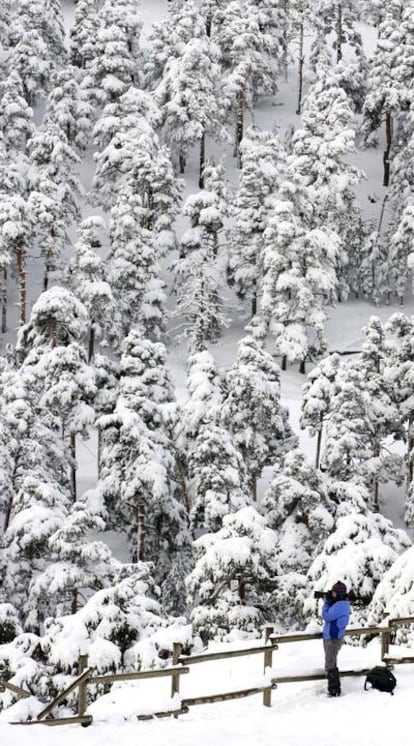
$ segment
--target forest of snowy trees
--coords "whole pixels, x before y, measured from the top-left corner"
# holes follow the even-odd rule
[[[211,641],[260,636],[265,621],[283,630],[303,629],[319,616],[313,593],[341,579],[367,602],[352,617],[361,624],[414,613],[414,552],[408,532],[383,515],[381,496],[386,482],[405,495],[405,527],[414,525],[414,318],[402,309],[382,322],[375,308],[404,304],[414,285],[414,0],[168,0],[156,24],[143,26],[143,0],[2,0],[0,12],[0,670],[40,697],[55,690],[57,677],[75,673],[80,652],[100,672],[169,664],[173,639],[189,650]],[[359,351],[348,357],[329,350],[326,326],[331,308],[357,298],[373,305]],[[277,96],[288,77],[296,88],[290,127],[267,129],[255,125],[254,109]],[[315,443],[311,456],[303,451],[281,392],[283,374],[293,370],[304,378],[299,426]],[[383,188],[368,214],[359,196],[364,176],[355,154],[370,151],[381,164]],[[97,479],[83,490],[77,455],[84,439],[97,444],[90,457]],[[240,331],[230,367],[216,361],[213,348],[233,327]],[[168,355],[178,347],[185,356],[186,379],[178,391]],[[366,54],[362,29],[375,37],[372,53]],[[0,693],[0,709],[13,701],[12,692]],[[398,633],[411,645],[414,637],[404,626]]]

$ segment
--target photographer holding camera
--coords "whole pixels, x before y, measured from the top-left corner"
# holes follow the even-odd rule
[[[340,680],[337,665],[337,655],[342,645],[346,627],[349,621],[351,610],[350,602],[347,593],[346,585],[343,582],[339,581],[333,585],[331,590],[324,594],[324,602],[322,610],[322,617],[324,621],[323,632],[322,632],[325,656],[325,669],[327,673],[328,683],[328,694],[331,696],[339,696],[341,692]]]

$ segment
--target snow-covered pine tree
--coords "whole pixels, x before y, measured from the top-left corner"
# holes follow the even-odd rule
[[[273,199],[282,176],[285,157],[277,135],[273,132],[259,130],[252,127],[247,130],[240,146],[242,165],[238,188],[230,210],[235,223],[230,233],[230,253],[229,262],[230,284],[234,284],[239,298],[243,300],[248,297],[251,301],[252,317],[257,313],[257,297],[260,293],[260,288],[263,271],[263,238]]]
[[[154,90],[159,84],[165,72],[167,64],[181,55],[186,45],[192,41],[205,38],[206,32],[204,20],[193,0],[169,0],[167,14],[161,21],[154,23],[148,39],[149,47],[145,62],[145,73],[146,87],[150,90]]]
[[[224,383],[211,353],[206,350],[190,355],[187,364],[187,384],[188,398],[181,407],[180,415],[177,419],[174,436],[177,452],[176,462],[178,474],[188,513],[191,508],[191,498],[187,482],[188,470],[188,463],[198,435],[203,425],[215,425],[219,422],[220,410],[223,398],[223,387]]]
[[[96,42],[92,59],[88,66],[81,86],[87,91],[97,110],[109,102],[117,100],[132,85],[140,85],[140,72],[141,54],[139,48],[139,40],[142,24],[137,14],[137,7],[134,0],[123,0],[115,5],[110,0],[106,0],[98,12],[99,23],[96,34]]]
[[[327,496],[321,475],[310,463],[300,449],[294,449],[285,455],[281,468],[274,475],[260,505],[267,525],[275,531],[277,538],[276,560],[278,581],[273,592],[273,601],[275,612],[275,620],[283,629],[302,628],[306,622],[303,612],[303,605],[307,585],[306,574],[315,556],[322,548],[334,525],[335,503]]]
[[[21,79],[17,73],[11,72],[4,83],[1,93],[0,104],[0,131],[2,131],[4,147],[8,150],[11,155],[15,155],[19,152],[25,152],[27,140],[32,135],[34,127],[33,120],[33,111],[25,99]]]
[[[369,63],[369,68],[367,80],[367,93],[362,112],[363,116],[362,131],[366,144],[376,144],[378,138],[377,132],[384,120],[385,122],[386,145],[383,155],[384,172],[383,186],[389,186],[391,152],[393,137],[393,120],[399,114],[401,107],[401,81],[397,73],[400,58],[402,54],[402,33],[400,23],[394,18],[392,12],[387,10],[379,27],[377,45],[372,58]]]
[[[210,351],[204,350],[189,356],[187,366],[187,380],[188,398],[182,407],[182,431],[187,449],[195,439],[201,426],[209,424],[218,424],[220,417],[220,413],[225,390],[225,382],[220,374],[213,356]]]
[[[381,271],[388,274],[390,288],[394,291],[400,304],[403,305],[408,281],[410,282],[411,292],[413,292],[414,286],[414,254],[413,250],[414,242],[414,204],[408,203],[402,212],[397,226],[395,232],[391,234],[390,238],[388,255]]]
[[[222,178],[222,168],[209,166],[205,173],[205,189],[188,197],[182,212],[189,217],[191,226],[182,236],[180,246],[180,257],[174,266],[175,274],[174,291],[177,296],[175,315],[185,317],[185,334],[189,337],[191,354],[205,349],[209,342],[216,341],[223,326],[229,322],[223,310],[223,296],[222,292],[226,258],[221,249],[219,237],[223,228],[226,211],[226,205],[223,198],[225,190]]]
[[[68,290],[59,286],[55,286],[41,294],[32,309],[29,322],[20,329],[16,349],[21,368],[27,375],[31,375],[33,388],[37,395],[42,413],[47,421],[51,420],[56,435],[69,448],[71,464],[71,478],[72,496],[76,501],[76,438],[79,433],[86,437],[88,428],[94,421],[93,401],[96,391],[95,376],[93,368],[87,364],[83,341],[86,337],[89,325],[86,309],[80,301]]]
[[[271,592],[273,588],[276,565],[275,560],[277,541],[275,533],[266,527],[264,518],[252,507],[245,507],[235,513],[225,516],[223,520],[223,527],[215,533],[206,534],[197,539],[194,544],[196,559],[195,567],[188,577],[187,586],[190,603],[193,608],[191,615],[194,630],[199,634],[204,642],[214,638],[221,639],[233,630],[240,630],[250,637],[260,637],[262,623],[272,620]]]
[[[119,188],[111,209],[109,227],[110,251],[108,256],[109,280],[117,306],[117,315],[123,337],[136,325],[142,325],[147,336],[158,338],[165,329],[166,313],[166,298],[163,281],[159,277],[160,268],[159,264],[160,252],[157,245],[157,239],[153,232],[144,226],[148,211],[144,208],[141,196],[134,193],[130,187]]]
[[[50,123],[38,129],[28,143],[29,157],[28,182],[29,193],[28,208],[34,236],[44,260],[43,290],[47,290],[50,278],[53,273],[59,272],[61,256],[64,248],[69,242],[68,230],[72,222],[80,218],[79,198],[83,193],[83,188],[77,173],[80,163],[80,158],[69,144],[65,135],[57,125]]]
[[[388,354],[385,360],[385,374],[393,389],[398,408],[397,436],[403,440],[405,449],[404,457],[406,468],[406,489],[407,493],[406,508],[406,520],[411,523],[413,514],[414,495],[412,486],[414,479],[414,409],[411,395],[413,370],[414,363],[413,352],[414,318],[397,313],[392,315],[386,326],[386,331],[392,335],[393,341],[388,346]]]
[[[165,624],[162,609],[159,602],[159,590],[154,582],[150,565],[141,562],[134,565],[119,565],[111,586],[95,592],[76,614],[51,619],[47,621],[43,642],[50,664],[55,667],[55,671],[64,671],[72,674],[77,672],[77,664],[80,654],[87,654],[91,665],[100,673],[138,669],[142,665],[139,654],[142,643],[156,631]],[[75,643],[68,648],[67,641],[69,634]],[[155,660],[148,661],[148,667],[154,666]]]
[[[59,66],[65,64],[67,55],[63,14],[61,0],[21,0],[13,7],[14,12],[11,22],[10,36],[13,46],[17,45],[23,34],[28,33],[34,30],[38,33],[46,47],[48,55],[54,66]]]
[[[318,75],[306,98],[302,119],[302,127],[296,130],[293,135],[291,144],[292,154],[288,160],[288,165],[297,169],[304,184],[313,187],[316,192],[316,202],[313,206],[313,225],[320,227],[327,225],[332,228],[337,224],[339,216],[349,218],[349,203],[347,199],[350,188],[360,181],[363,175],[360,170],[348,162],[348,156],[355,151],[354,116],[350,106],[348,97],[339,85],[336,76],[322,60],[318,67]]]
[[[17,164],[13,163],[7,155],[0,155],[1,163],[8,166],[8,171],[1,174],[0,225],[0,250],[2,278],[1,286],[2,296],[2,329],[6,324],[7,277],[9,265],[15,265],[18,279],[18,298],[19,324],[26,324],[27,291],[26,260],[32,229],[25,191],[26,184],[19,171]],[[0,145],[0,153],[2,149]]]
[[[296,41],[297,47],[298,82],[297,87],[297,103],[296,114],[301,115],[304,78],[305,52],[305,34],[309,24],[311,7],[309,0],[291,0],[288,4],[290,13],[290,21],[289,32],[292,39]]]
[[[1,314],[1,332],[5,333],[7,329],[7,301],[8,283],[10,268],[16,260],[18,270],[20,317],[21,322],[25,320],[25,314],[26,300],[25,296],[26,278],[24,260],[30,233],[30,225],[28,221],[27,206],[25,199],[26,182],[17,163],[10,155],[2,137],[0,135],[0,292]]]
[[[47,99],[45,113],[43,121],[44,125],[52,124],[59,127],[64,133],[70,145],[84,151],[90,140],[93,115],[93,108],[87,98],[81,85],[82,75],[76,66],[69,65],[62,70],[56,71],[51,77],[51,89]]]
[[[338,370],[335,381],[335,392],[331,399],[331,413],[327,428],[325,452],[323,458],[324,467],[334,479],[360,481],[369,491],[369,503],[375,511],[379,509],[379,487],[381,482],[391,478],[402,482],[401,460],[397,456],[390,454],[386,442],[390,435],[401,438],[403,434],[401,427],[398,406],[393,384],[385,368],[388,364],[389,346],[385,338],[385,332],[379,319],[372,316],[364,331],[365,337],[359,359],[348,363]]]
[[[69,505],[69,494],[60,488],[58,482],[50,480],[51,475],[38,475],[35,469],[31,474],[27,473],[21,482],[14,499],[8,526],[3,538],[3,560],[5,572],[3,582],[3,591],[8,598],[12,599],[17,608],[21,609],[22,620],[26,628],[37,630],[42,619],[36,604],[32,605],[29,590],[30,583],[45,567],[49,556],[48,543],[50,536],[64,525]],[[47,459],[47,453],[44,449],[37,455]]]
[[[340,358],[338,354],[334,353],[324,358],[312,369],[308,375],[308,381],[302,388],[303,395],[301,409],[300,425],[302,429],[307,428],[309,433],[312,437],[317,436],[315,463],[316,468],[319,468],[322,443],[323,430],[331,411],[331,401],[335,391],[335,381],[338,370],[340,366]]]
[[[298,205],[289,199],[278,198],[275,204],[264,235],[265,244],[263,265],[264,277],[260,311],[266,321],[275,340],[275,352],[282,357],[282,369],[286,369],[287,362],[300,361],[300,372],[305,373],[306,360],[311,359],[315,352],[324,353],[327,345],[325,334],[326,306],[333,303],[338,284],[337,275],[339,244],[338,235],[332,230],[316,228],[310,229],[303,222],[303,216]],[[297,174],[294,179],[299,183]]]
[[[221,528],[225,517],[250,504],[247,487],[248,481],[245,467],[241,453],[233,444],[231,437],[227,429],[215,423],[213,419],[206,424],[200,423],[197,433],[187,455],[187,466],[191,504],[191,525],[193,533],[207,530],[213,532]]]
[[[199,188],[204,188],[204,175],[206,135],[212,135],[216,139],[222,137],[224,133],[221,117],[221,108],[218,103],[220,99],[219,84],[220,68],[218,64],[219,52],[206,35],[189,41],[183,48],[179,56],[170,58],[166,65],[162,79],[153,93],[159,105],[163,119],[163,133],[172,153],[177,153],[180,173],[184,173],[188,149],[197,144],[200,148]]]
[[[88,339],[88,363],[94,358],[96,340],[106,341],[109,334],[116,336],[115,309],[115,302],[110,284],[105,280],[107,269],[106,265],[97,252],[102,247],[105,224],[102,218],[96,216],[92,216],[83,220],[78,229],[77,239],[74,245],[74,254],[68,265],[68,281],[73,292],[82,302],[88,314],[90,325]]]
[[[222,408],[222,423],[229,430],[235,445],[240,452],[246,468],[250,494],[254,502],[257,498],[257,481],[260,477],[265,466],[277,464],[285,450],[292,446],[295,440],[288,421],[288,412],[280,403],[280,368],[269,353],[265,350],[264,342],[265,330],[260,320],[255,319],[247,330],[247,335],[239,342],[237,356],[233,365],[226,375],[226,396]]]
[[[102,541],[90,538],[92,532],[96,535],[103,531],[105,526],[97,490],[91,490],[83,495],[79,502],[73,504],[62,526],[49,537],[48,543],[49,565],[42,573],[32,579],[29,589],[28,607],[32,609],[31,620],[38,622],[50,616],[63,616],[70,613],[75,614],[78,609],[83,606],[92,593],[112,584],[117,564],[113,559],[109,547]]]
[[[308,572],[308,588],[325,591],[340,577],[357,596],[368,601],[373,597],[376,588],[399,555],[412,544],[406,533],[402,530],[394,528],[393,524],[380,513],[373,513],[366,508],[366,501],[369,497],[368,492],[347,481],[340,486],[341,501],[337,509],[335,528],[326,540],[320,553],[315,558]],[[356,623],[366,622],[368,612],[366,608],[354,608],[353,618]],[[316,601],[307,599],[306,608],[316,610]]]
[[[364,52],[362,39],[357,25],[360,20],[360,3],[356,0],[339,0],[335,3],[330,0],[317,0],[311,7],[311,22],[316,31],[316,37],[311,48],[310,57],[314,70],[316,70],[321,61],[328,57],[335,66],[335,72],[339,83],[352,100],[356,110],[360,112],[365,96],[365,82],[367,71],[367,64]],[[333,36],[332,46],[334,51],[334,60],[331,59],[331,54],[329,48]]]
[[[10,44],[10,29],[11,7],[11,0],[4,0],[0,8],[0,45],[3,51],[7,50]]]
[[[46,44],[39,33],[35,28],[24,32],[17,43],[13,48],[9,60],[9,70],[17,73],[22,82],[24,96],[29,106],[33,104],[38,96],[43,95],[47,92],[50,82],[51,65],[50,54]],[[40,11],[40,17],[42,17],[42,11]]]
[[[388,619],[410,617],[414,614],[413,593],[414,578],[413,573],[414,547],[411,546],[398,556],[378,583],[369,608],[368,624],[376,625],[381,624]],[[413,630],[412,625],[397,626],[395,630],[395,643],[410,647],[413,643]]]
[[[17,370],[10,364],[4,366],[1,374],[0,399],[2,455],[1,483],[3,522],[1,590],[7,598],[14,601],[21,612],[21,621],[26,622],[30,608],[27,604],[28,587],[32,577],[44,568],[48,559],[48,539],[55,530],[63,525],[69,504],[69,482],[67,476],[67,462],[61,445],[49,416],[44,415],[31,371],[23,368]]]
[[[101,456],[101,474],[103,489],[112,525],[124,528],[128,533],[133,561],[156,561],[156,580],[168,584],[168,574],[176,569],[174,562],[180,551],[188,558],[187,570],[190,562],[190,548],[187,518],[177,481],[175,448],[172,439],[176,406],[174,401],[172,385],[165,364],[165,347],[160,343],[153,343],[143,337],[140,330],[132,330],[123,342],[120,366],[119,397],[113,413],[101,417],[97,424],[105,436]],[[181,596],[183,602],[183,586]]]
[[[225,76],[223,83],[224,102],[232,112],[235,120],[235,148],[234,153],[238,159],[238,164],[241,165],[240,144],[243,138],[245,112],[251,105],[254,97],[274,94],[277,90],[279,59],[275,52],[275,39],[262,24],[262,16],[259,7],[245,0],[232,0],[216,13],[215,20],[215,38],[221,50]]]
[[[116,103],[107,105],[97,123],[94,133],[100,152],[95,155],[97,166],[92,186],[94,202],[107,210],[111,208],[114,202],[114,197],[122,187],[126,187],[141,198],[143,210],[141,224],[144,228],[155,231],[157,235],[157,244],[161,252],[175,244],[171,229],[180,197],[181,187],[175,177],[168,148],[161,146],[155,130],[160,120],[160,113],[151,95],[132,87]]]
[[[73,65],[82,68],[88,68],[96,55],[97,35],[100,22],[99,17],[99,12],[100,0],[77,0],[76,4],[73,24],[70,30],[70,59]]]

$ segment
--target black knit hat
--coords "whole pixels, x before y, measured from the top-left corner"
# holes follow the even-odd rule
[[[344,596],[347,594],[347,589],[346,585],[342,582],[338,581],[333,585],[331,590],[337,594],[337,595]]]

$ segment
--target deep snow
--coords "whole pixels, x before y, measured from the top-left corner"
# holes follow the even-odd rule
[[[272,746],[276,743],[285,746],[381,746],[398,742],[399,746],[412,746],[411,710],[414,685],[414,665],[398,665],[394,671],[398,682],[394,696],[372,690],[364,692],[362,677],[344,678],[342,682],[343,695],[337,699],[327,698],[324,681],[299,684],[282,684],[272,694],[272,708],[263,707],[260,695],[230,702],[196,706],[180,717],[137,722],[135,715],[159,709],[169,704],[169,679],[115,685],[111,693],[99,699],[87,709],[94,717],[94,723],[87,730],[75,725],[52,728],[40,725],[30,726],[8,725],[6,720],[26,714],[27,704],[23,701],[0,716],[0,743],[5,746],[55,746],[57,738],[60,746],[119,746],[151,742],[151,746],[232,746]],[[187,675],[181,677],[183,697],[264,685],[262,654],[228,661],[195,664]],[[274,654],[273,675],[309,673],[321,671],[322,647],[319,640],[281,645]],[[365,649],[346,644],[341,650],[339,660],[341,669],[359,669],[380,663],[379,644],[375,640]],[[391,653],[402,654],[401,648],[391,648]]]

